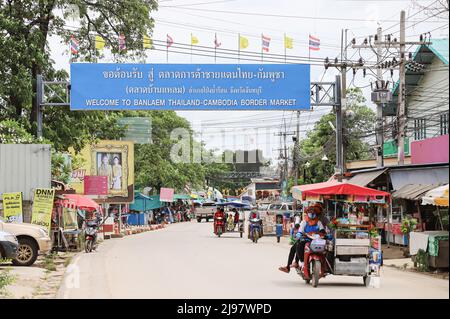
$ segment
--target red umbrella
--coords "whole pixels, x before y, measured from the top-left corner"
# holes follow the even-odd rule
[[[65,194],[66,201],[64,206],[68,207],[72,207],[74,206],[79,209],[88,210],[101,210],[101,206],[95,202],[95,201],[88,197],[82,195],[76,194]]]

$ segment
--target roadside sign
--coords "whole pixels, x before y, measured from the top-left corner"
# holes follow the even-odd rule
[[[85,176],[84,179],[84,195],[108,195],[108,176]]]
[[[71,110],[259,110],[310,110],[310,64],[127,64],[105,63],[71,63]]]
[[[160,202],[173,202],[174,194],[174,189],[170,188],[161,188],[160,191]]]
[[[13,193],[3,193],[2,198],[3,196],[3,203],[4,217],[7,222],[23,222],[23,218],[22,211],[23,213],[22,198],[22,192],[15,192]]]
[[[51,221],[55,191],[54,189],[37,188],[34,193],[32,212],[32,219],[31,223],[45,227],[50,231],[51,225]]]

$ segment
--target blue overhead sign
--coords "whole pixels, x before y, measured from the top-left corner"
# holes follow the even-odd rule
[[[71,110],[277,110],[310,109],[310,65],[290,64],[173,64],[107,64],[73,63],[71,67]]]

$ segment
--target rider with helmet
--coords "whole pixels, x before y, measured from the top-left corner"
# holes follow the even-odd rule
[[[325,229],[323,225],[319,219],[319,215],[320,215],[322,211],[322,207],[318,204],[311,206],[306,209],[306,214],[305,218],[301,223],[297,234],[298,242],[296,246],[297,253],[297,257],[299,260],[299,266],[303,268],[305,245],[310,240],[307,236],[307,234],[320,234],[325,235],[326,233]],[[278,269],[284,272],[289,273],[290,269],[290,265]]]
[[[260,233],[261,237],[263,235],[262,224],[262,219],[261,219],[259,211],[255,208],[252,208],[252,209],[249,215],[249,221],[251,221],[254,219],[258,220],[258,222],[260,226]],[[251,232],[250,228],[250,224],[249,222],[248,229],[248,238],[250,238],[250,234]]]
[[[225,223],[225,213],[223,208],[218,207],[217,210],[214,215],[214,233],[217,233],[217,220],[218,218],[222,218],[223,223]]]

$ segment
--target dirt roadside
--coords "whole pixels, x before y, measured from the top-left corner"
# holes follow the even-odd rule
[[[66,269],[77,252],[61,252],[45,256],[40,256],[34,265],[30,267],[17,267],[10,264],[0,264],[0,273],[7,272],[13,279],[12,283],[5,287],[4,292],[0,295],[0,299],[4,298],[9,299],[50,299],[55,297]]]

